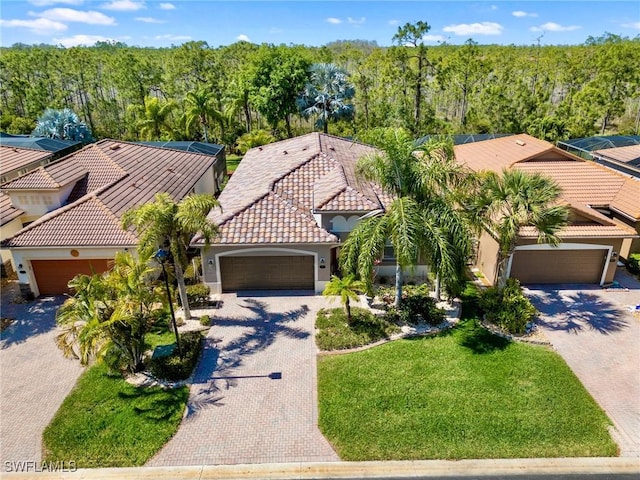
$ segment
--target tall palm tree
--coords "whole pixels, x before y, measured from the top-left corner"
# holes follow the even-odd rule
[[[403,284],[402,273],[404,269],[416,265],[423,259],[427,260],[437,276],[436,293],[439,298],[441,277],[452,288],[460,283],[462,268],[470,251],[470,230],[462,212],[457,208],[458,188],[465,183],[468,173],[453,161],[453,149],[451,144],[439,139],[417,148],[409,133],[397,129],[378,132],[378,145],[382,148],[382,153],[362,158],[358,164],[358,173],[365,179],[375,182],[394,199],[384,212],[379,212],[362,220],[350,234],[341,248],[340,260],[343,271],[358,274],[361,279],[371,285],[371,276],[376,260],[380,259],[388,242],[393,246],[396,259],[396,305],[400,304]]]
[[[350,302],[351,300],[358,301],[358,293],[366,291],[366,286],[364,282],[355,279],[355,275],[348,275],[343,278],[333,275],[323,291],[323,295],[328,296],[340,296],[342,302],[345,308],[348,323],[352,324],[352,318]]]
[[[174,101],[162,102],[156,97],[147,97],[144,107],[138,107],[139,113],[141,117],[136,124],[139,129],[142,136],[150,140],[160,140],[163,132],[170,131],[169,119],[172,112],[178,107]]]
[[[210,119],[220,120],[221,113],[212,106],[213,92],[203,88],[198,90],[186,93],[186,102],[188,107],[186,111],[187,124],[186,125],[188,131],[196,120],[201,126],[205,143],[209,142],[208,130]]]
[[[538,243],[546,243],[556,246],[560,241],[558,231],[567,224],[569,208],[557,203],[562,190],[553,180],[539,173],[530,173],[515,169],[501,171],[500,175],[490,171],[483,176],[479,192],[470,205],[478,224],[494,236],[499,244],[497,277],[496,281],[501,289],[506,283],[506,265],[516,246],[521,228],[525,226],[532,226],[536,230]]]
[[[324,133],[328,133],[329,120],[352,119],[354,114],[354,106],[347,102],[355,96],[355,89],[349,81],[346,72],[333,64],[320,63],[310,66],[310,82],[306,84],[304,91],[298,98],[296,102],[300,111],[305,118],[317,114],[316,128],[323,128]]]
[[[178,285],[179,293],[185,316],[188,320],[191,316],[186,290],[184,275],[184,271],[188,264],[187,251],[191,240],[195,234],[200,233],[205,241],[205,247],[217,233],[217,226],[209,221],[207,217],[208,213],[219,204],[213,195],[206,194],[194,194],[184,197],[181,201],[176,203],[167,193],[157,193],[153,202],[147,203],[125,212],[122,218],[122,224],[125,229],[133,226],[138,234],[139,248],[144,254],[149,256],[160,247],[168,246],[173,260],[174,271]]]

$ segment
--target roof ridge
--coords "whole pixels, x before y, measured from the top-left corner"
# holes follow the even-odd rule
[[[334,235],[322,227],[318,225],[314,218],[305,211],[294,204],[289,202],[283,197],[275,192],[270,192],[278,201],[284,208],[287,208],[292,211],[292,212],[301,216],[307,221],[314,224],[316,228],[320,230],[328,235]]]
[[[104,203],[101,199],[96,196],[95,195],[95,199],[99,208],[104,211],[111,220],[131,239],[136,243],[138,242],[138,238],[131,233],[129,229],[123,228],[120,220]]]
[[[276,193],[271,190],[263,194],[258,197],[249,204],[236,211],[234,213],[228,214],[230,215],[219,222],[217,227],[221,227],[225,224],[230,220],[236,217],[256,204],[261,201],[267,196],[272,193]]]
[[[92,145],[97,151],[99,155],[114,166],[120,171],[125,174],[129,173],[120,165],[116,162],[105,152],[100,148],[97,147],[98,143]],[[113,142],[117,143],[117,140]]]
[[[45,166],[41,166],[42,170],[46,178],[48,178],[55,186],[59,188],[61,186],[47,171],[44,167]],[[85,174],[86,176],[86,173]]]
[[[151,148],[155,149],[170,150],[175,152],[184,153],[192,155],[196,155],[203,156],[208,158],[213,155],[210,155],[198,152],[192,152],[184,150],[167,147],[152,145],[148,145],[143,143],[139,143],[131,141],[119,140],[107,138],[93,144],[91,145],[96,145],[101,143],[105,143],[109,141],[116,143],[119,143],[136,147]],[[205,145],[215,145],[206,143]],[[205,143],[203,142],[197,142],[200,143]]]

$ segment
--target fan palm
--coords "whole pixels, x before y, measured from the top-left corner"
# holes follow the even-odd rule
[[[79,141],[86,143],[93,141],[92,133],[83,122],[81,122],[77,114],[70,109],[66,108],[61,110],[51,109],[46,109],[44,113],[38,118],[36,126],[32,133],[32,135],[58,139],[65,139]]]
[[[498,286],[503,287],[506,281],[506,265],[516,246],[521,227],[532,226],[536,230],[538,243],[546,243],[556,246],[560,241],[558,234],[559,230],[568,223],[568,206],[557,204],[562,190],[553,180],[539,173],[530,173],[515,169],[501,171],[500,175],[490,171],[484,175],[481,187],[471,206],[478,223],[494,236],[499,245],[497,279]]]
[[[208,213],[219,204],[213,196],[208,194],[194,194],[184,197],[181,201],[176,203],[167,193],[158,193],[152,202],[134,208],[126,212],[122,218],[123,228],[134,227],[138,234],[140,251],[149,256],[159,247],[168,246],[172,257],[181,302],[187,319],[191,317],[185,286],[184,271],[188,264],[187,251],[191,240],[195,234],[200,233],[205,241],[205,247],[217,233],[217,226],[209,221],[207,217]]]
[[[310,82],[306,84],[304,91],[298,98],[296,102],[300,111],[305,118],[314,115],[319,116],[315,127],[323,129],[324,133],[328,133],[328,125],[330,120],[349,119],[353,118],[354,112],[354,106],[347,102],[355,96],[355,89],[349,81],[346,72],[333,64],[320,63],[312,65],[310,69]]]
[[[355,275],[348,275],[342,278],[333,275],[323,291],[323,295],[330,296],[340,296],[342,302],[345,308],[348,323],[352,324],[352,318],[350,302],[351,300],[358,301],[358,294],[365,291],[367,287],[364,282],[355,279]]]
[[[186,125],[188,131],[195,121],[199,122],[202,128],[204,141],[208,144],[209,140],[208,131],[210,119],[220,120],[221,114],[212,106],[213,92],[203,89],[187,93],[186,98],[186,102],[188,106],[186,113],[187,124]]]

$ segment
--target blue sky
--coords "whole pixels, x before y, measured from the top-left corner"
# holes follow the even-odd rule
[[[341,1],[145,0],[2,0],[0,7],[0,44],[7,47],[17,42],[29,44],[45,43],[66,46],[91,45],[97,41],[118,40],[130,45],[161,47],[180,44],[192,40],[203,40],[215,47],[243,40],[259,43],[322,45],[335,40],[374,40],[381,46],[390,45],[398,26],[408,22],[425,21],[432,27],[425,38],[427,45],[442,42],[460,44],[470,38],[481,44],[534,44],[539,38],[542,44],[582,44],[589,35],[599,36],[607,32],[629,37],[640,35],[640,1],[539,1],[535,2],[489,1]]]

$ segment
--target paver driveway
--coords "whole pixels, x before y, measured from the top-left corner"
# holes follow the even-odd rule
[[[0,465],[4,468],[5,462],[32,461],[40,461],[42,446],[41,438],[43,430],[51,420],[62,402],[74,386],[77,379],[83,370],[78,361],[65,359],[54,343],[55,331],[55,313],[64,297],[45,297],[26,304],[12,304],[9,300],[12,287],[3,287],[1,308],[3,317],[15,318],[16,322],[2,333],[0,339]]]
[[[640,283],[624,271],[618,271],[616,278],[625,289],[602,289],[597,286],[580,285],[532,287],[527,290],[533,301],[542,314],[540,323],[545,334],[556,350],[565,360],[600,406],[605,410],[615,427],[613,435],[620,447],[622,456],[640,456],[640,319],[628,310],[630,306],[640,303]]]
[[[211,311],[214,324],[207,337],[203,356],[197,368],[185,417],[175,436],[148,464],[153,466],[333,461],[340,460],[317,428],[317,398],[316,349],[313,336],[314,323],[317,310],[327,305],[327,299],[315,296],[273,296],[224,294],[222,308]]]

